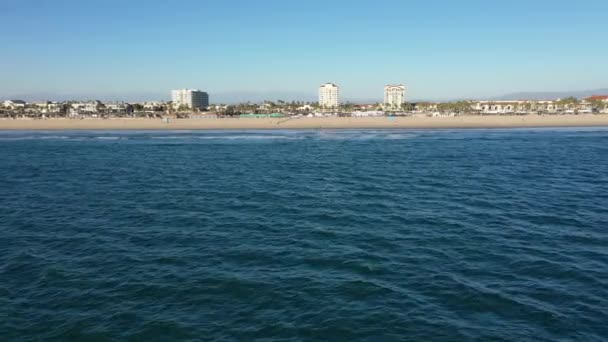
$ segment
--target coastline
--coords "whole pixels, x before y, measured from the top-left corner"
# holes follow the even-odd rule
[[[608,126],[608,115],[582,114],[584,115],[533,115],[511,116],[507,115],[495,116],[420,117],[361,117],[283,118],[215,118],[193,119],[172,119],[166,122],[161,119],[120,118],[104,119],[65,119],[61,118],[45,119],[0,119],[0,130],[182,130],[224,130],[271,129],[425,129],[505,128],[562,127],[583,127]]]

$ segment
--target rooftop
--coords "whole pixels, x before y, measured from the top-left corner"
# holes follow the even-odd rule
[[[593,95],[595,96],[588,97],[586,100],[608,100],[608,95]]]

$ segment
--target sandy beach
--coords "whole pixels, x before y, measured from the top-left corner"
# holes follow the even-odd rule
[[[269,119],[248,118],[194,119],[172,119],[167,122],[160,119],[39,119],[0,119],[0,130],[164,130],[178,130],[229,129],[239,130],[244,129],[392,129],[408,129],[477,128],[514,128],[537,127],[571,127],[608,126],[608,115],[527,115],[523,116],[469,116],[447,117],[360,117],[342,118],[338,117],[316,118],[291,118]]]

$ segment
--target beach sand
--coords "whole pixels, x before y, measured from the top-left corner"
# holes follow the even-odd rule
[[[262,118],[180,119],[171,119],[168,123],[160,119],[13,119],[0,119],[0,130],[164,130],[243,129],[397,129],[487,128],[561,127],[608,126],[608,115],[587,115],[536,115],[514,116],[468,116],[446,117],[361,117],[343,118],[337,117],[315,118],[294,118],[266,119]]]

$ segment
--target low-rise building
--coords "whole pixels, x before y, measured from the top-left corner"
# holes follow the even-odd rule
[[[222,112],[227,110],[228,108],[228,106],[227,105],[217,104],[219,105],[214,105],[210,107],[211,110],[217,112]]]
[[[104,106],[99,100],[93,100],[95,101],[81,102],[75,102],[70,104],[69,112],[71,115],[86,114],[95,114],[99,113]]]
[[[483,114],[523,114],[533,112],[542,112],[553,113],[557,112],[559,108],[554,101],[543,101],[521,100],[519,101],[481,101],[473,102],[472,109]]]
[[[39,112],[43,114],[57,114],[64,113],[65,111],[65,107],[62,103],[56,102],[46,101],[42,101],[44,102],[38,102],[33,104],[33,107]]]
[[[314,107],[308,104],[306,104],[302,106],[296,108],[297,111],[311,111],[315,108]]]
[[[479,101],[474,104],[473,109],[480,112],[484,114],[502,114],[515,113],[518,109],[521,103],[522,102],[516,101]]]
[[[589,97],[584,100],[591,101],[601,101],[607,103],[608,103],[608,95],[596,95]]]
[[[576,109],[577,113],[582,114],[589,114],[594,112],[594,103],[589,101],[583,100],[576,106]]]
[[[264,112],[271,111],[273,109],[274,105],[270,103],[266,102],[266,103],[261,104],[258,108],[259,111]]]
[[[603,114],[608,113],[608,96],[606,95],[595,95],[585,99],[584,102],[588,102],[591,106],[592,112],[601,113]]]
[[[100,101],[96,100],[92,101],[90,101],[85,104],[85,112],[90,113],[97,113],[105,106]]]
[[[356,104],[353,106],[353,110],[358,111],[365,111],[376,110],[380,108],[381,106],[378,104]]]
[[[133,106],[127,103],[121,102],[116,102],[114,103],[109,103],[105,105],[106,112],[114,114],[123,113],[132,113],[133,111]]]
[[[143,102],[143,107],[144,111],[149,112],[158,112],[165,111],[166,109],[166,103],[164,102],[153,101]]]
[[[14,110],[17,109],[24,109],[26,105],[26,102],[21,100],[7,100],[3,102],[3,106],[8,109]]]

